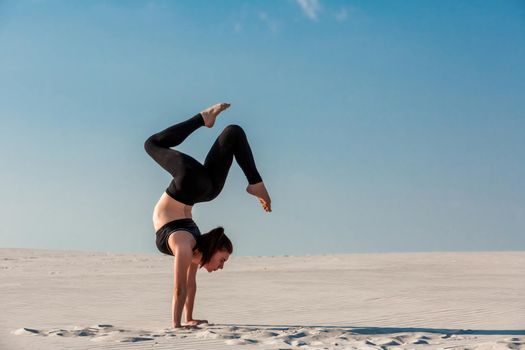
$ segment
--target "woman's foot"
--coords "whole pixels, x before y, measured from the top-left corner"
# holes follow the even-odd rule
[[[231,106],[230,105],[229,103],[218,103],[200,112],[204,120],[204,124],[209,128],[213,127],[215,120],[219,113]]]
[[[271,200],[263,182],[260,182],[255,184],[251,184],[247,186],[246,191],[252,195],[256,196],[259,200],[262,205],[264,210],[268,212],[271,212]]]

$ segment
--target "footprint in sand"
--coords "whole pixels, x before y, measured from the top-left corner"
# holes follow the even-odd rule
[[[258,341],[253,339],[243,338],[244,339],[238,338],[240,339],[229,339],[225,341],[226,344],[231,345],[245,345],[254,344],[258,342]]]
[[[22,335],[26,334],[35,335],[39,334],[41,332],[39,330],[28,328],[21,328],[12,332],[13,334],[18,335]]]
[[[252,332],[254,336],[262,338],[270,338],[278,336],[279,334],[275,332],[264,330],[254,330],[256,331]]]
[[[508,338],[498,342],[498,343],[506,345],[507,349],[518,350],[520,350],[525,349],[525,338],[520,338],[514,337],[512,338]]]
[[[197,332],[195,333],[195,337],[197,338],[216,339],[220,337],[220,335],[213,331],[209,330],[203,330],[205,331]]]
[[[122,340],[122,332],[118,331],[109,331],[106,333],[102,333],[90,339],[90,341],[99,342],[118,342],[121,338]]]
[[[132,343],[144,341],[149,341],[154,340],[154,338],[146,337],[127,337],[118,341],[121,342],[132,342]]]

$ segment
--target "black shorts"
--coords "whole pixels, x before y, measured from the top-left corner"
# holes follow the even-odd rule
[[[174,232],[180,230],[184,230],[192,234],[195,238],[201,235],[201,233],[198,227],[194,221],[190,218],[184,218],[168,222],[159,229],[156,233],[156,245],[159,251],[165,254],[170,255],[174,255],[171,251],[168,245],[168,240],[170,235]]]

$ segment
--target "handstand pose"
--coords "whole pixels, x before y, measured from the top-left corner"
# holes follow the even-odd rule
[[[153,223],[156,234],[156,245],[160,252],[174,256],[174,284],[172,304],[172,327],[183,327],[181,323],[182,312],[184,307],[186,323],[183,328],[193,328],[208,321],[194,319],[192,313],[196,290],[196,271],[204,266],[209,273],[223,268],[233,250],[232,244],[222,227],[218,227],[205,234],[201,234],[200,230],[192,219],[191,209],[195,203],[210,201],[219,195],[223,187],[234,156],[248,180],[247,192],[257,197],[266,212],[271,212],[271,201],[261,177],[257,170],[249,144],[243,129],[237,125],[228,125],[217,138],[206,157],[204,165],[188,155],[170,148],[180,144],[194,131],[202,126],[213,127],[217,115],[231,105],[227,103],[220,103],[206,109],[194,116],[149,137],[145,143],[145,150],[155,161],[172,175],[173,179],[155,206],[153,214]]]

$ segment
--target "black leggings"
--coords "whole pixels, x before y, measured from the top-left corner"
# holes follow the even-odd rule
[[[245,175],[249,184],[254,184],[262,181],[256,167],[251,149],[243,129],[237,125],[228,125],[217,138],[206,157],[204,165],[188,155],[176,150],[169,149],[180,144],[194,131],[204,125],[204,119],[200,113],[187,120],[179,123],[149,137],[144,144],[146,152],[160,165],[172,175],[173,179],[166,191],[169,196],[187,205],[193,205],[198,202],[210,201],[219,195],[223,187],[234,156]]]

